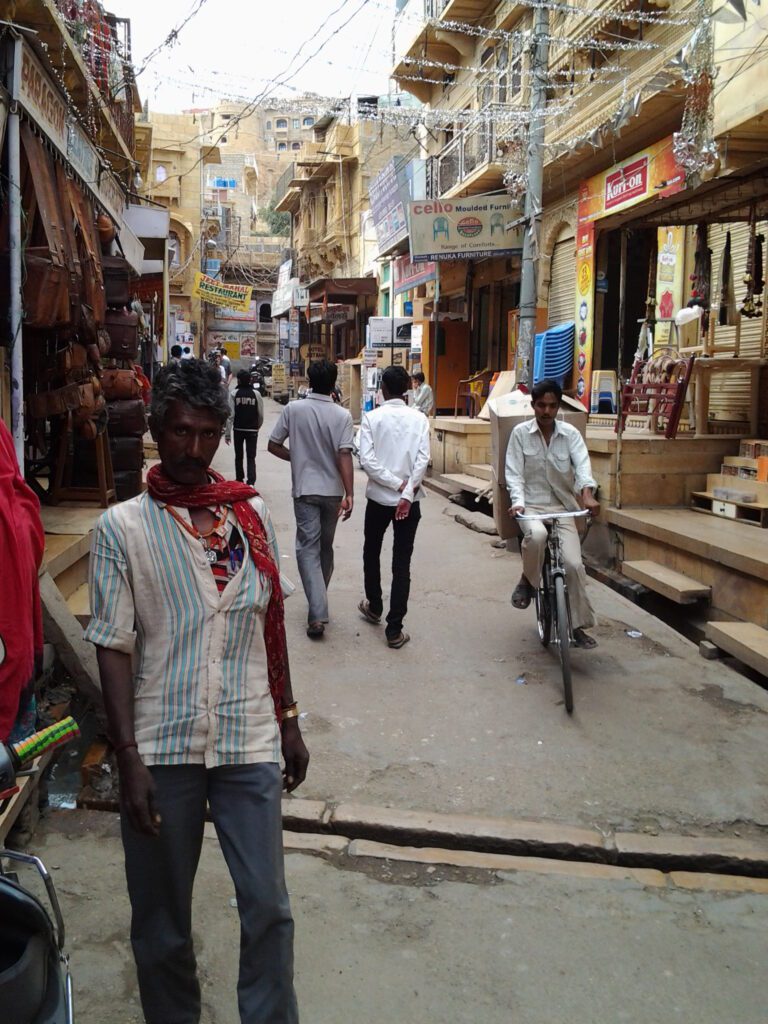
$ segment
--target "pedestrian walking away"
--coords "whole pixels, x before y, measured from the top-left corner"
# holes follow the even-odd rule
[[[403,398],[411,383],[404,367],[389,367],[383,371],[381,387],[385,404],[363,416],[360,433],[360,463],[368,478],[363,551],[365,598],[359,605],[360,612],[369,622],[378,623],[383,613],[380,561],[383,538],[390,523],[393,528],[392,584],[389,610],[386,621],[386,636],[389,647],[400,648],[411,638],[403,629],[410,591],[410,566],[417,527],[421,517],[420,501],[424,496],[422,484],[429,462],[430,436],[428,419],[422,413],[406,405]]]
[[[281,823],[281,790],[294,790],[305,778],[309,758],[300,733],[288,666],[278,550],[265,501],[247,484],[226,481],[210,469],[229,410],[229,398],[216,367],[205,361],[191,360],[159,370],[153,387],[150,424],[161,462],[149,471],[147,493],[108,509],[98,521],[92,542],[90,576],[92,619],[84,634],[96,647],[109,733],[119,765],[122,839],[132,916],[131,935],[145,1024],[199,1024],[202,1003],[191,930],[192,892],[208,807],[235,887],[241,930],[238,1000],[241,1024],[297,1024],[298,1013],[293,984],[293,924],[284,877]]]
[[[557,418],[562,398],[562,389],[557,381],[541,380],[530,390],[535,418],[517,425],[511,433],[506,454],[505,477],[511,500],[510,515],[573,511],[583,508],[598,516],[600,507],[594,496],[596,486],[586,445],[578,428]],[[560,520],[559,528],[568,584],[568,592],[576,645],[583,648],[595,648],[598,642],[585,631],[597,623],[586,589],[586,572],[583,565],[579,535],[573,519]],[[539,583],[547,544],[547,528],[542,521],[521,521],[523,573],[512,595],[512,606],[521,609],[527,608]]]
[[[251,382],[251,373],[247,370],[240,370],[237,375],[238,386],[231,399],[232,413],[228,420],[225,437],[226,443],[230,444],[234,434],[235,470],[236,480],[240,482],[244,480],[252,486],[256,479],[256,458],[258,433],[263,423],[264,413],[263,400],[261,396],[254,388]],[[244,471],[243,458],[244,448],[246,457],[247,475]]]
[[[313,639],[322,639],[329,617],[328,590],[334,567],[333,547],[338,518],[349,519],[353,509],[353,425],[350,413],[334,402],[331,396],[337,377],[337,366],[326,360],[310,363],[307,373],[311,389],[304,400],[291,403],[285,407],[270,437],[268,451],[291,464],[292,486],[296,524],[296,552],[298,567],[308,604],[308,636]]]

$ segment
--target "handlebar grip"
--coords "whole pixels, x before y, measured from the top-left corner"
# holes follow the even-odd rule
[[[49,726],[10,746],[12,752],[19,764],[31,761],[44,753],[79,737],[80,733],[79,727],[73,717],[69,716]]]

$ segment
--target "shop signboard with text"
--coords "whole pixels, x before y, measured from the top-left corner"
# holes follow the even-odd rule
[[[436,265],[432,262],[413,263],[408,256],[397,257],[394,263],[394,290],[396,295],[413,289],[434,280],[436,273]]]
[[[517,255],[522,251],[523,232],[521,227],[508,232],[507,225],[513,218],[511,201],[507,196],[481,195],[464,199],[419,201],[409,203],[410,239],[411,259],[413,263],[475,259]]]
[[[251,304],[252,287],[221,282],[198,271],[195,274],[192,294],[204,301],[214,305],[242,312],[248,312]]]
[[[601,219],[626,210],[655,197],[665,198],[685,189],[685,173],[675,160],[670,136],[581,183],[578,198],[576,240],[576,268],[574,377],[577,397],[589,410],[593,354],[596,281],[596,225]],[[675,299],[672,293],[667,304]]]

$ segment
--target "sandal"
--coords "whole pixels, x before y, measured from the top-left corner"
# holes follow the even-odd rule
[[[398,636],[387,640],[388,646],[393,649],[401,649],[406,643],[410,641],[410,636],[403,630]]]
[[[370,608],[370,601],[363,599],[358,605],[358,610],[365,620],[373,624],[380,624],[381,620],[381,616],[373,613]]]
[[[582,628],[576,628],[573,633],[575,647],[582,649],[593,649],[598,646],[598,642]]]
[[[313,622],[308,625],[306,632],[308,637],[314,639],[319,639],[323,637],[324,633],[324,623],[320,622]]]
[[[523,610],[528,608],[531,602],[533,595],[533,589],[527,580],[523,579],[518,584],[512,594],[511,603],[516,609]]]

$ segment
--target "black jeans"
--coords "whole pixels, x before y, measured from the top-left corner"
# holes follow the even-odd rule
[[[256,456],[258,432],[245,431],[233,429],[234,440],[236,480],[240,482],[246,481],[249,485],[254,485],[256,478]],[[247,477],[245,477],[243,469],[243,448],[245,444],[247,467]]]
[[[399,521],[394,519],[396,506],[383,505],[369,499],[366,508],[364,527],[364,548],[363,552],[365,593],[371,610],[375,615],[382,615],[383,609],[380,563],[381,549],[385,532],[391,522],[393,530],[392,586],[390,600],[390,608],[387,618],[386,634],[388,639],[393,639],[400,635],[407,610],[410,587],[410,565],[417,527],[421,517],[419,501],[413,503],[408,518]]]

